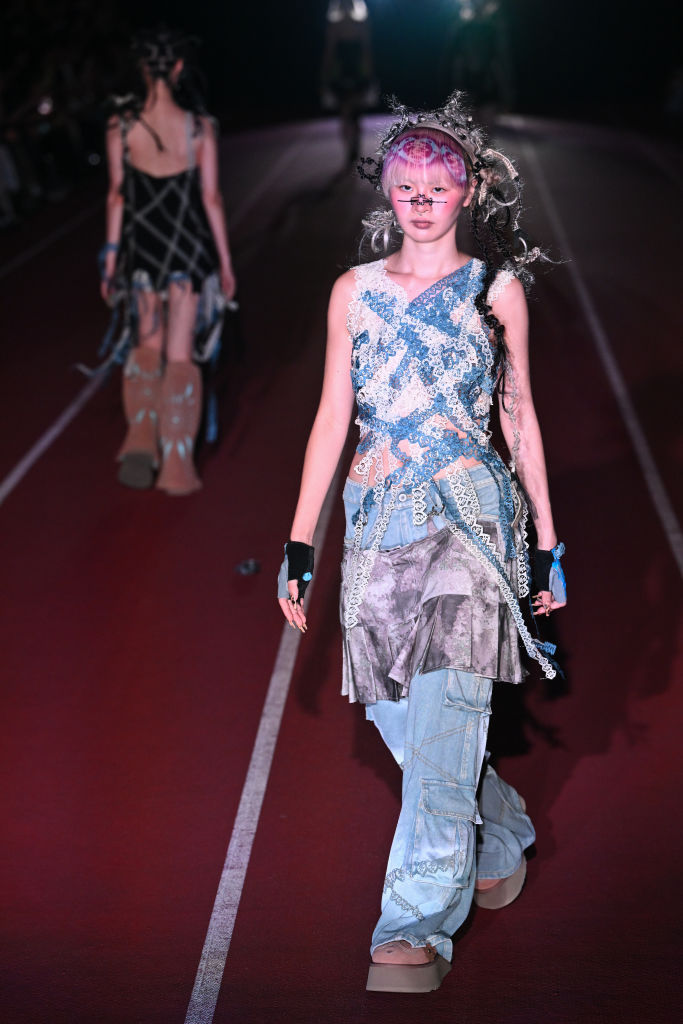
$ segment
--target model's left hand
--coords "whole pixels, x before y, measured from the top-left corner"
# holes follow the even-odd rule
[[[560,603],[554,600],[550,591],[541,591],[532,598],[534,610],[534,615],[544,615],[549,616],[550,612],[566,606],[566,602]]]
[[[227,301],[230,302],[234,298],[236,291],[236,280],[232,268],[228,266],[229,267],[222,267],[220,273],[221,290]]]

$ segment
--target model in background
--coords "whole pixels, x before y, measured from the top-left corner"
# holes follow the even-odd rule
[[[216,127],[190,91],[182,106],[178,97],[185,81],[192,42],[179,34],[164,30],[138,35],[133,43],[147,92],[139,105],[129,97],[108,124],[107,147],[109,178],[102,292],[106,301],[117,295],[123,302],[123,340],[134,344],[123,370],[123,404],[129,428],[119,455],[119,481],[137,489],[155,486],[173,495],[189,494],[201,486],[194,464],[194,445],[202,411],[202,376],[192,357],[198,337],[217,330],[225,300],[233,300],[235,286],[218,175]]]
[[[526,875],[525,849],[535,840],[523,799],[485,761],[493,679],[522,682],[519,641],[550,679],[555,675],[551,646],[533,635],[519,604],[529,593],[532,575],[525,527],[531,514],[538,545],[534,555],[535,613],[547,615],[567,601],[550,504],[543,447],[530,389],[525,286],[531,283],[530,264],[543,254],[529,245],[518,225],[520,187],[513,163],[487,145],[456,92],[443,110],[415,112],[395,107],[398,116],[381,143],[378,160],[364,159],[362,169],[390,202],[365,221],[374,249],[389,255],[346,272],[336,281],[329,304],[327,356],[321,401],[307,447],[300,493],[278,586],[281,609],[294,628],[307,629],[302,597],[313,573],[313,533],[347,435],[355,399],[361,436],[344,489],[347,528],[342,572],[343,692],[363,705],[404,773],[402,806],[384,882],[381,914],[372,939],[368,989],[423,992],[438,987],[450,964],[453,935],[466,919],[473,897],[482,907],[501,908],[519,895]],[[491,445],[488,416],[496,395],[502,429],[510,454],[510,469]],[[468,213],[479,254],[470,256],[458,250],[455,224]]]
[[[365,0],[330,0],[327,13],[325,41],[322,69],[322,104],[329,109],[338,109],[340,118],[347,160],[352,165],[359,156],[360,132],[360,113],[377,101],[377,89],[374,78],[369,13]]]

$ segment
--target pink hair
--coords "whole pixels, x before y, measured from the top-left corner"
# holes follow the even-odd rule
[[[468,176],[467,164],[463,152],[454,139],[445,133],[433,128],[414,127],[395,139],[385,156],[382,169],[382,189],[387,196],[390,188],[402,182],[409,173],[426,173],[435,181],[445,179],[460,187],[466,184]]]

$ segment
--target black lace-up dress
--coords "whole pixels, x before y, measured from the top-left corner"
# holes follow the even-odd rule
[[[122,118],[124,176],[122,191],[124,202],[124,214],[117,270],[117,276],[124,287],[164,292],[172,281],[189,281],[194,292],[201,292],[207,279],[217,274],[219,263],[215,246],[202,201],[199,169],[195,164],[193,142],[194,116],[188,112],[186,121],[188,162],[187,169],[172,175],[156,176],[143,171],[130,162],[127,135],[134,122]]]

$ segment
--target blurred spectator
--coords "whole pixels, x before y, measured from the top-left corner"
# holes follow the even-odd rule
[[[6,0],[0,15],[0,137],[0,226],[11,224],[42,201],[58,201],[87,173],[102,165],[104,129],[103,101],[120,77],[120,67],[128,62],[127,41],[129,30],[113,0],[102,0],[95,8],[86,0]]]
[[[508,48],[507,28],[502,0],[457,0],[453,7],[447,38],[446,57],[446,80],[448,89],[456,88],[467,91],[479,108],[499,108],[510,109],[514,103],[514,90]],[[491,113],[482,120],[490,120]]]
[[[354,164],[358,157],[360,132],[359,119],[362,110],[374,106],[378,98],[378,90],[375,80],[371,44],[369,12],[365,0],[330,0],[327,12],[325,41],[322,68],[321,98],[323,107],[339,111],[348,164]]]

